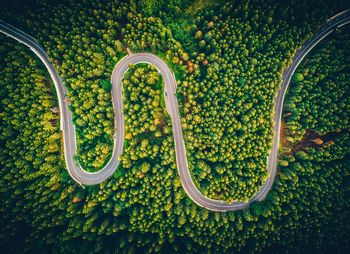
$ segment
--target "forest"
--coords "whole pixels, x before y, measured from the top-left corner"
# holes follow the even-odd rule
[[[0,247],[9,253],[269,253],[346,253],[350,246],[350,166],[349,162],[350,132],[350,87],[350,28],[345,26],[332,34],[310,52],[294,74],[284,103],[277,175],[273,187],[264,201],[255,203],[243,211],[220,213],[204,209],[193,203],[184,191],[177,170],[171,122],[165,108],[162,78],[153,66],[146,64],[131,65],[123,80],[123,93],[125,124],[125,143],[120,165],[110,179],[96,186],[80,186],[69,176],[65,164],[59,110],[54,87],[47,71],[41,62],[29,49],[0,33]],[[16,0],[0,2],[0,18],[35,37],[45,49],[67,88],[77,135],[78,152],[75,159],[91,173],[100,170],[110,158],[113,147],[114,122],[110,77],[114,67],[129,49],[133,52],[151,52],[163,58],[174,72],[177,82],[177,97],[191,175],[199,189],[205,196],[215,199],[247,201],[258,191],[267,178],[266,159],[272,144],[274,99],[280,87],[283,70],[289,66],[296,51],[332,16],[349,7],[347,1],[281,1],[243,0],[225,1],[169,0],[58,1],[50,0],[28,2]]]

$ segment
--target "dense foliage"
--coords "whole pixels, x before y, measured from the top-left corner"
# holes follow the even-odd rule
[[[319,252],[333,252],[335,247],[343,245],[345,249],[340,249],[339,252],[345,251],[350,242],[346,234],[350,229],[349,225],[350,169],[349,165],[350,155],[350,144],[349,119],[350,113],[349,102],[350,88],[349,84],[350,48],[348,43],[350,39],[350,31],[348,27],[339,30],[314,50],[310,54],[295,73],[287,96],[284,110],[285,128],[282,139],[282,145],[283,153],[279,176],[283,180],[288,179],[295,182],[296,192],[291,195],[300,195],[301,209],[312,212],[302,219],[305,225],[310,226],[310,220],[317,221],[308,230],[313,234],[312,239]],[[306,193],[315,193],[311,200],[302,198]],[[327,241],[332,244],[327,245]],[[345,243],[341,242],[346,239]]]
[[[305,133],[305,130],[313,130],[317,132],[322,136],[329,132],[338,132],[348,129],[350,122],[349,116],[350,114],[349,108],[350,100],[349,93],[350,87],[349,83],[350,77],[349,69],[350,61],[350,48],[343,47],[348,43],[349,39],[348,33],[350,29],[343,29],[338,31],[338,35],[336,35],[336,39],[329,40],[325,46],[321,45],[316,54],[306,60],[303,67],[298,70],[294,77],[290,91],[290,96],[287,96],[286,103],[286,109],[288,116],[287,129],[289,130],[288,137],[295,139],[289,141],[294,142],[300,140]]]
[[[286,101],[280,165],[274,186],[265,201],[238,212],[216,213],[200,208],[191,201],[182,189],[176,166],[171,124],[164,105],[162,79],[153,67],[146,65],[131,66],[123,80],[123,97],[126,132],[122,163],[112,178],[100,185],[82,188],[70,178],[65,168],[54,89],[41,63],[30,51],[1,35],[0,56],[0,134],[0,246],[15,252],[71,253],[198,252],[313,252],[345,251],[350,245],[347,235],[350,223],[349,204],[349,72],[349,32],[335,35],[308,57],[294,76]],[[96,171],[108,160],[112,148],[113,118],[109,79],[115,65],[126,52],[126,46],[135,52],[150,51],[164,58],[174,71],[178,82],[178,95],[186,146],[192,175],[203,194],[213,198],[247,200],[258,190],[266,177],[266,155],[271,146],[273,98],[278,89],[282,72],[299,46],[330,16],[342,8],[325,2],[322,11],[314,7],[316,1],[293,1],[289,3],[270,1],[232,1],[215,5],[210,1],[172,1],[86,1],[57,3],[53,1],[39,1],[23,10],[23,3],[12,3],[0,10],[3,18],[29,32],[44,46],[68,89],[78,138],[78,160],[87,170]]]
[[[0,125],[0,182],[1,186],[0,197],[1,202],[0,209],[1,237],[22,233],[23,227],[19,224],[25,220],[29,227],[37,224],[48,214],[53,214],[57,211],[57,207],[51,207],[50,202],[60,196],[61,183],[65,181],[67,175],[62,158],[61,139],[58,122],[59,117],[57,109],[55,91],[47,74],[42,70],[42,66],[39,60],[34,58],[32,54],[28,54],[28,50],[24,50],[24,46],[18,46],[1,35],[0,58],[0,72],[1,78],[0,83],[1,87],[0,94],[0,114],[1,118]]]

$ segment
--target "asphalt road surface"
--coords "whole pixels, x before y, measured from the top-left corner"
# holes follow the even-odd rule
[[[185,145],[183,137],[176,93],[177,84],[174,76],[172,72],[165,62],[154,54],[146,53],[141,53],[131,54],[120,60],[113,71],[111,78],[112,88],[112,100],[115,117],[115,125],[114,145],[112,155],[109,161],[100,171],[92,173],[86,171],[73,159],[76,152],[76,141],[75,128],[72,121],[72,115],[69,109],[69,100],[64,100],[68,92],[57,72],[50,62],[48,57],[43,49],[35,39],[22,31],[1,20],[0,21],[0,31],[27,46],[38,56],[45,65],[54,83],[57,93],[60,111],[60,128],[63,133],[65,157],[66,165],[69,173],[76,182],[82,185],[92,185],[101,183],[113,175],[119,164],[119,159],[123,152],[124,134],[124,123],[122,93],[122,80],[124,75],[128,69],[130,64],[147,63],[155,66],[164,79],[164,94],[166,109],[171,118],[174,138],[177,166],[183,188],[192,201],[202,207],[210,210],[223,212],[228,211],[242,210],[250,206],[251,202],[264,200],[271,188],[275,178],[278,160],[278,152],[282,111],[284,98],[294,72],[308,52],[328,35],[338,28],[346,24],[350,23],[350,10],[347,10],[329,19],[311,39],[305,42],[301,48],[296,52],[291,64],[284,72],[280,89],[275,99],[274,122],[273,132],[274,132],[272,147],[267,158],[267,168],[269,176],[258,192],[247,202],[235,201],[228,203],[224,201],[211,199],[202,195],[193,182],[188,166]]]

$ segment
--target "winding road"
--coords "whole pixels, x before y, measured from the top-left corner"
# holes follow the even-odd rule
[[[310,50],[328,35],[338,28],[346,24],[350,23],[350,10],[346,10],[329,19],[321,29],[297,51],[290,66],[284,71],[282,79],[281,87],[275,99],[274,124],[273,130],[274,134],[272,147],[267,158],[267,169],[269,173],[269,177],[256,194],[247,202],[234,201],[230,203],[220,200],[211,199],[202,195],[193,182],[188,166],[185,146],[178,107],[178,101],[176,95],[176,80],[172,72],[165,62],[154,54],[146,53],[129,54],[120,60],[113,71],[111,78],[112,88],[112,100],[115,117],[115,125],[114,145],[112,155],[109,161],[100,171],[92,173],[86,171],[73,159],[77,149],[75,129],[72,119],[72,114],[69,108],[69,100],[64,100],[68,92],[56,70],[52,65],[45,51],[39,44],[37,40],[20,30],[5,22],[0,19],[0,31],[10,37],[27,46],[39,57],[46,67],[54,83],[57,94],[60,111],[60,128],[63,133],[65,159],[67,168],[70,175],[76,182],[82,185],[92,185],[101,183],[114,174],[119,164],[119,159],[123,151],[124,137],[124,122],[122,92],[122,80],[124,75],[128,69],[130,64],[147,63],[154,65],[162,76],[164,81],[164,96],[166,105],[166,109],[171,118],[174,138],[177,166],[183,188],[192,201],[204,208],[214,211],[230,211],[241,210],[249,207],[252,202],[264,200],[271,188],[275,178],[278,160],[278,152],[282,111],[284,98],[293,74],[300,63]]]

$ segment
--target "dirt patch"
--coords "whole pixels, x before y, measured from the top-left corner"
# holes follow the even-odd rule
[[[290,140],[289,142],[286,138],[287,134],[286,125],[284,121],[281,121],[280,138],[281,146],[285,148],[289,148],[291,145]]]
[[[342,131],[330,132],[323,135],[321,135],[317,132],[314,130],[307,130],[302,139],[300,142],[296,143],[287,155],[293,155],[298,151],[307,149],[309,147],[322,147],[327,146],[333,143],[333,139],[335,135],[339,135]]]
[[[293,155],[294,154],[298,151],[302,150],[307,147],[315,147],[320,146],[324,143],[321,136],[315,131],[311,130],[307,130],[303,137],[301,141],[295,144],[291,150],[289,155]]]

